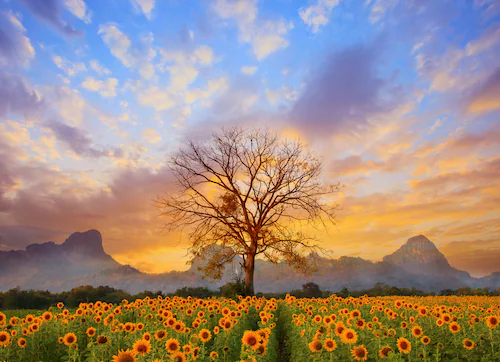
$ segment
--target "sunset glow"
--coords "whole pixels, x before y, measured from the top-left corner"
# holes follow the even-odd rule
[[[174,1],[136,0],[111,1],[85,0],[47,0],[47,9],[34,0],[0,2],[0,251],[24,249],[29,244],[51,241],[62,243],[72,232],[96,229],[102,234],[104,250],[119,262],[149,273],[186,269],[188,238],[181,232],[165,233],[162,228],[165,222],[154,202],[157,196],[177,189],[165,162],[169,154],[185,145],[185,137],[204,139],[221,126],[267,127],[285,137],[301,140],[323,160],[325,182],[343,184],[334,201],[339,204],[336,226],[314,232],[334,259],[344,255],[378,261],[397,249],[413,236],[423,234],[434,243],[454,267],[480,277],[500,270],[500,59],[500,6],[496,0],[455,1],[247,0]]]

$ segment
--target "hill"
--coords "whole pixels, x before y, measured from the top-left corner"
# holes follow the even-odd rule
[[[18,286],[24,289],[44,289],[54,292],[64,291],[80,285],[106,285],[133,293],[137,293],[146,290],[159,290],[168,293],[184,286],[203,286],[215,288],[232,279],[234,272],[239,266],[240,260],[235,260],[231,265],[227,265],[223,279],[215,284],[203,279],[198,267],[204,265],[205,261],[201,259],[194,261],[189,270],[155,274],[144,273],[128,265],[120,264],[104,251],[102,237],[98,230],[91,230],[84,232],[75,232],[61,244],[50,242],[28,245],[25,250],[0,251],[0,290],[6,290]],[[422,290],[439,292],[444,289],[454,289],[465,286],[497,289],[500,285],[500,273],[495,273],[483,278],[473,278],[467,272],[455,269],[449,263],[446,258],[429,239],[422,235],[411,238],[395,252],[386,256],[379,262],[344,256],[337,259],[324,258],[311,254],[310,259],[316,263],[317,271],[309,276],[300,275],[285,262],[276,265],[262,260],[256,261],[255,282],[257,293],[286,292],[300,287],[311,280],[325,290],[336,291],[346,287],[350,290],[366,289],[379,282],[398,287],[415,288]]]

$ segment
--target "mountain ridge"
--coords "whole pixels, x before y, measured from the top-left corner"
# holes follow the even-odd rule
[[[119,264],[104,250],[102,236],[98,230],[92,229],[85,232],[72,233],[61,245],[51,241],[39,244],[30,244],[23,250],[0,251],[0,290],[6,290],[18,286],[24,289],[45,289],[55,292],[67,290],[80,285],[106,285],[126,290],[133,293],[142,291],[146,289],[172,292],[184,286],[196,286],[217,287],[232,279],[240,261],[238,258],[226,266],[222,280],[213,284],[203,279],[198,267],[206,262],[202,259],[197,259],[187,271],[174,271],[157,274],[145,273],[128,265]],[[431,240],[422,235],[418,235],[411,238],[397,250],[377,262],[370,261],[359,257],[342,256],[337,259],[323,258],[316,255],[318,270],[309,276],[299,275],[285,261],[276,265],[260,259],[256,264],[255,277],[256,291],[267,292],[284,292],[299,288],[308,281],[313,281],[326,290],[336,291],[346,287],[352,290],[369,288],[379,281],[398,287],[414,287],[427,291],[435,291],[466,286],[473,287],[489,287],[493,289],[500,287],[500,271],[482,278],[472,278],[468,272],[453,268]]]

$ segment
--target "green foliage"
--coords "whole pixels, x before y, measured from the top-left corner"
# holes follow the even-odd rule
[[[324,293],[317,284],[312,282],[308,282],[302,286],[302,290],[294,290],[290,292],[290,294],[300,298],[319,298],[324,296]],[[326,295],[327,297],[329,294],[327,291]]]
[[[124,299],[130,300],[141,299],[148,296],[153,298],[162,295],[160,291],[156,292],[147,291],[134,295],[122,290],[106,286],[94,287],[87,285],[74,288],[70,291],[58,293],[52,293],[48,291],[30,290],[22,290],[18,287],[5,292],[0,292],[0,310],[21,309],[30,309],[43,310],[52,306],[61,301],[67,306],[71,308],[77,307],[81,303],[95,302],[99,300],[118,304]]]
[[[182,287],[184,288],[177,289],[174,294],[175,296],[179,296],[185,298],[189,296],[195,297],[198,298],[206,298],[214,296],[217,296],[219,293],[215,291],[209,289],[205,287]]]
[[[245,296],[247,295],[245,283],[242,279],[241,279],[237,277],[232,281],[234,282],[229,282],[224,285],[225,286],[220,287],[220,296],[223,297],[231,298],[235,299],[238,295]]]

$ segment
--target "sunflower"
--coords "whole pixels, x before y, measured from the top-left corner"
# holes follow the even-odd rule
[[[446,323],[452,322],[450,321],[452,320],[450,315],[448,314],[443,314],[442,316],[442,320]]]
[[[206,342],[208,342],[211,338],[211,333],[210,331],[206,329],[202,329],[199,333],[198,335],[201,341],[205,343]]]
[[[454,322],[452,322],[451,324],[450,322],[449,328],[451,332],[455,334],[459,332],[460,330],[460,325],[458,323]]]
[[[5,346],[9,345],[11,337],[10,334],[4,331],[0,331],[0,346],[7,347]]]
[[[161,340],[166,337],[167,334],[165,330],[161,329],[159,330],[157,330],[154,335],[156,340]]]
[[[361,318],[357,320],[355,324],[356,324],[357,327],[363,329],[365,327],[365,323],[366,324],[364,319]]]
[[[196,348],[193,348],[192,354],[192,358],[193,360],[197,360],[198,356],[199,358],[199,354],[200,348],[198,347],[194,347]]]
[[[108,338],[107,337],[103,335],[99,335],[96,340],[96,343],[99,344],[106,344],[108,342]]]
[[[384,346],[378,351],[378,355],[382,358],[386,358],[391,351],[392,353],[392,349],[390,347],[386,346]]]
[[[26,346],[27,340],[25,338],[21,338],[19,339],[18,339],[17,343],[19,347],[19,348],[23,348]]]
[[[497,327],[499,322],[497,317],[493,315],[486,317],[486,323],[489,328],[495,328]]]
[[[58,302],[57,304],[57,308],[60,309],[61,309],[65,306],[64,305],[62,302]]]
[[[177,352],[180,348],[179,342],[175,338],[171,338],[164,342],[168,352],[169,351],[171,353]]]
[[[408,354],[411,350],[411,343],[406,338],[402,337],[399,337],[397,341],[398,350],[402,353]]]
[[[256,333],[253,331],[245,331],[241,340],[243,344],[255,349],[257,344],[258,340]]]
[[[337,347],[337,342],[331,339],[326,339],[324,342],[324,347],[326,351],[330,352],[334,351]]]
[[[53,316],[51,312],[47,311],[42,314],[42,318],[44,321],[48,321],[52,320]]]
[[[264,356],[267,352],[267,347],[265,345],[261,344],[259,344],[257,348],[255,350],[259,356]]]
[[[421,342],[425,345],[428,345],[429,344],[431,340],[430,337],[426,336],[424,336],[421,338]]]
[[[319,340],[315,339],[313,339],[308,345],[310,350],[313,352],[319,352],[322,348],[323,347],[321,342]]]
[[[213,351],[211,352],[210,353],[210,357],[212,361],[217,359],[219,356],[217,352]]]
[[[133,349],[136,354],[140,354],[143,356],[151,352],[151,344],[148,340],[142,339],[138,340],[133,344]]]
[[[113,358],[111,362],[135,362],[137,361],[136,357],[136,353],[132,350],[126,349],[128,350],[120,350],[118,351],[118,355],[113,356],[112,358]]]
[[[420,326],[416,325],[412,327],[412,333],[414,337],[418,338],[422,336],[423,332],[422,328]]]
[[[475,344],[473,341],[466,338],[462,341],[462,342],[465,349],[470,350],[472,350],[474,348]]]
[[[345,328],[346,328],[343,322],[338,321],[340,322],[336,323],[335,329],[334,331],[336,336],[340,337]]]
[[[358,338],[357,333],[352,329],[348,328],[344,330],[341,335],[341,339],[342,343],[347,344],[353,344],[357,342]]]
[[[172,356],[172,361],[177,362],[186,362],[187,360],[185,353],[178,351],[180,352],[175,352]]]
[[[92,327],[89,327],[86,331],[87,336],[89,337],[93,337],[96,333],[96,329]]]
[[[69,346],[76,342],[77,341],[77,337],[76,336],[74,333],[70,332],[71,333],[67,333],[63,338],[63,343],[68,346]]]
[[[365,345],[362,345],[358,346],[354,346],[351,351],[351,355],[357,360],[359,361],[363,361],[367,360],[368,351],[367,350],[364,346]]]

